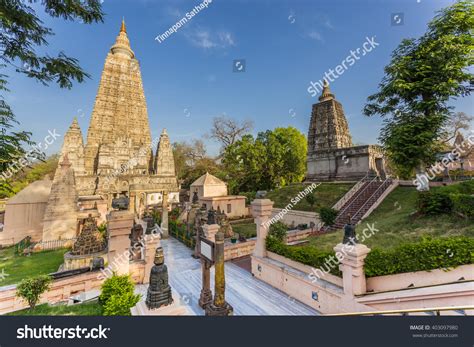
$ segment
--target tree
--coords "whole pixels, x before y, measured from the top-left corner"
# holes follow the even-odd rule
[[[311,207],[315,207],[314,206],[316,202],[316,198],[314,194],[308,194],[305,198],[308,203]]]
[[[223,169],[232,192],[237,193],[272,189],[292,183],[301,181],[305,175],[306,167],[307,142],[305,136],[294,127],[278,128],[259,133],[255,139],[252,135],[245,135],[239,140],[225,149],[222,157]]]
[[[251,131],[253,127],[253,122],[248,120],[240,123],[234,119],[224,116],[216,117],[213,120],[212,126],[209,137],[219,142],[222,146],[222,150],[225,150],[228,146],[232,145],[237,141],[243,136]]]
[[[474,25],[473,4],[469,1],[460,1],[444,9],[429,23],[427,32],[418,39],[405,39],[392,54],[391,62],[385,68],[385,75],[379,85],[379,92],[368,97],[368,102],[364,108],[364,114],[368,116],[379,115],[385,118],[380,138],[385,150],[399,175],[405,178],[412,176],[415,171],[424,172],[426,166],[433,163],[440,148],[440,140],[444,127],[447,123],[451,109],[448,105],[449,99],[469,95],[473,88],[473,75],[467,70],[474,60],[472,49],[474,42],[472,31]]]
[[[442,140],[444,144],[448,145],[454,140],[458,133],[462,130],[470,130],[470,124],[474,119],[474,117],[463,112],[457,112],[450,115],[443,130],[445,131],[443,135]]]
[[[30,278],[22,280],[17,287],[16,296],[26,300],[31,310],[33,310],[40,299],[40,297],[45,291],[49,289],[52,280],[50,276],[46,275],[42,275]]]
[[[328,207],[321,207],[319,212],[320,216],[321,219],[323,223],[329,226],[334,225],[335,222],[338,214],[338,211],[332,208]]]
[[[206,148],[202,140],[194,140],[190,142],[177,142],[173,143],[173,153],[175,161],[176,172],[181,182],[183,187],[187,187],[199,177],[207,172],[214,174],[218,174],[220,170],[218,165],[215,160],[207,155]]]
[[[45,54],[38,54],[36,49],[47,45],[47,37],[53,35],[52,30],[44,25],[30,4],[40,2],[36,0],[25,1],[17,0],[2,0],[0,4],[0,38],[1,56],[0,69],[10,66],[14,68],[16,72],[36,80],[42,84],[47,85],[52,82],[57,83],[62,88],[71,88],[73,81],[81,82],[90,76],[80,68],[77,60],[67,56],[62,51],[55,57]],[[0,73],[0,121],[2,129],[0,136],[0,169],[2,173],[20,158],[31,160],[35,158],[43,158],[43,154],[36,151],[27,151],[24,146],[30,146],[34,144],[31,140],[31,132],[23,131],[13,131],[12,129],[17,123],[13,111],[6,101],[4,93],[9,91],[7,85],[8,74]],[[79,20],[84,23],[103,22],[103,16],[100,0],[43,0],[36,7],[42,6],[47,14],[54,18],[62,18],[66,20]],[[9,184],[2,179],[0,183],[2,190],[9,190]]]

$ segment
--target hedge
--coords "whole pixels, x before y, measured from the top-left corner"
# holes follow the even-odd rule
[[[336,257],[334,252],[321,251],[314,247],[300,246],[289,246],[270,236],[266,240],[266,244],[267,250],[285,257],[316,268],[322,268],[327,269],[328,266],[324,264],[331,256]],[[330,267],[330,273],[340,277],[341,273],[337,265],[336,267]]]
[[[187,226],[181,222],[174,220],[170,220],[169,223],[169,231],[171,235],[183,243],[190,248],[194,248],[195,246],[195,238],[187,232]]]
[[[370,252],[365,260],[365,273],[367,277],[381,276],[386,275],[410,272],[431,270],[442,268],[451,268],[462,265],[474,263],[474,239],[461,236],[456,237],[433,239],[426,238],[416,243],[406,243],[392,249],[385,250],[375,248]],[[335,256],[335,252],[327,252],[321,251],[313,246],[289,246],[270,236],[266,240],[267,250],[288,258],[316,268],[321,268],[326,269],[325,263],[330,258]],[[337,267],[331,268],[330,273],[341,277],[341,271]]]
[[[365,260],[365,272],[368,277],[387,275],[401,273],[430,270],[444,268],[451,268],[466,264],[472,264],[474,259],[474,239],[462,236],[456,237],[433,239],[427,238],[415,243],[405,243],[393,249],[386,250],[374,249],[370,252]]]
[[[451,198],[454,204],[453,209],[456,212],[458,212],[467,217],[472,218],[474,217],[474,196],[466,194],[453,194],[452,193]]]

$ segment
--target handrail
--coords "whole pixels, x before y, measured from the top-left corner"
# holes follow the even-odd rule
[[[378,178],[380,177],[376,176],[367,184],[367,186],[361,191],[356,195],[361,195],[372,183],[373,182]],[[344,212],[352,205],[350,204],[343,209],[343,210],[338,213],[338,216],[343,216],[343,212]],[[368,176],[368,173],[367,174]]]
[[[378,191],[389,181],[391,181],[391,179],[386,179],[374,192],[365,202],[356,213],[352,217],[358,216],[356,215],[363,209],[373,196],[375,196]]]
[[[474,310],[474,305],[472,306],[456,306],[448,307],[426,308],[415,309],[397,310],[374,311],[356,312],[347,313],[329,314],[324,315],[326,316],[359,316],[372,315],[395,314],[411,313],[426,312],[437,312],[437,315],[440,315],[440,312],[447,311]]]
[[[369,170],[365,176],[361,179],[334,205],[333,208],[334,209],[340,210],[338,209],[344,206],[344,204],[354,196],[360,188],[365,180],[366,180],[369,174]],[[338,208],[337,206],[340,204],[341,206]]]

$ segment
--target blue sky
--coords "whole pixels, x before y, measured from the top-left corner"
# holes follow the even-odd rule
[[[48,53],[55,54],[62,51],[79,60],[82,67],[92,76],[82,84],[75,84],[72,90],[63,90],[54,85],[47,87],[10,71],[10,93],[6,96],[21,124],[21,129],[32,131],[34,140],[41,141],[53,128],[63,135],[76,115],[85,137],[105,58],[119,31],[121,19],[125,16],[128,34],[133,50],[140,61],[152,136],[158,136],[163,128],[167,128],[172,141],[182,141],[200,137],[208,132],[213,117],[224,114],[237,119],[250,119],[254,121],[256,132],[281,126],[295,126],[306,134],[311,112],[311,105],[318,100],[306,91],[311,80],[316,81],[330,68],[334,69],[350,52],[362,46],[367,37],[374,37],[379,46],[359,60],[331,84],[331,90],[343,105],[355,143],[376,143],[381,124],[380,118],[367,118],[361,114],[367,96],[375,92],[391,53],[403,38],[418,37],[425,32],[427,23],[434,15],[435,11],[452,3],[446,0],[334,0],[330,1],[312,0],[216,0],[163,42],[159,44],[154,38],[165,31],[202,1],[191,0],[104,0],[105,23],[89,25],[52,19],[40,12],[41,19],[57,34],[49,38]],[[472,98],[453,101],[456,111],[472,112],[473,104]],[[234,59],[246,59],[246,72],[234,73],[232,67]],[[392,13],[404,13],[404,24],[399,26],[391,26]],[[211,140],[207,140],[209,154],[216,154],[219,146]],[[48,154],[58,151],[62,143],[62,139],[48,149]]]

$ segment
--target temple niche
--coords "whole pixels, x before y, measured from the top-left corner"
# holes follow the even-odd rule
[[[307,176],[307,181],[323,181],[342,180],[352,181],[361,179],[368,173],[385,176],[385,166],[383,154],[380,145],[370,145],[354,146],[342,105],[335,98],[329,88],[329,84],[325,81],[323,90],[318,103],[313,105],[308,135]]]

